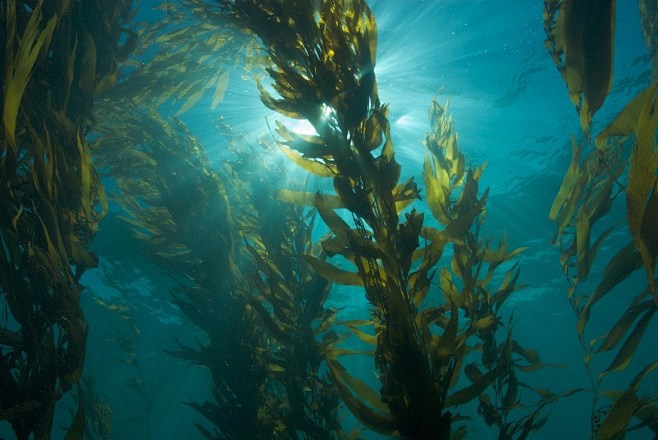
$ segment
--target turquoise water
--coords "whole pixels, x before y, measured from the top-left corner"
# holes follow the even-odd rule
[[[490,188],[485,231],[492,238],[506,231],[512,248],[523,246],[528,248],[519,258],[521,269],[520,283],[527,285],[508,301],[504,315],[514,312],[515,335],[523,345],[538,349],[545,363],[564,364],[564,368],[548,368],[520,380],[558,392],[590,385],[583,363],[583,352],[575,333],[575,317],[566,297],[567,284],[561,269],[558,250],[549,244],[556,228],[547,215],[570,159],[571,137],[584,138],[565,85],[545,49],[541,2],[480,0],[381,0],[370,2],[380,30],[376,70],[380,98],[390,104],[393,137],[403,176],[413,176],[422,183],[423,141],[428,126],[427,110],[434,96],[449,104],[463,154],[471,166],[487,163],[481,186]],[[140,253],[139,244],[119,217],[121,209],[113,205],[92,245],[100,259],[99,268],[87,271],[81,282],[88,288],[81,301],[90,327],[85,372],[95,380],[94,388],[112,408],[112,439],[185,439],[203,438],[194,424],[207,422],[185,402],[210,399],[208,370],[185,362],[164,352],[177,349],[176,339],[185,345],[206,338],[170,301],[174,281]],[[195,135],[199,137],[214,163],[222,163],[226,141],[213,127],[219,117],[250,138],[267,135],[276,116],[261,105],[254,82],[234,75],[223,102],[212,112],[204,99],[182,117]],[[613,86],[603,108],[596,114],[592,132],[599,132],[650,80],[651,67],[642,35],[636,1],[618,0]],[[549,409],[550,417],[543,429],[530,435],[533,439],[588,438],[592,393],[584,392],[562,399]],[[369,307],[364,297],[342,286],[331,292],[328,305],[341,308],[343,318],[367,317]],[[606,382],[609,388],[624,387],[637,370],[656,357],[650,338],[646,338],[627,370]],[[600,304],[589,328],[590,337],[604,333],[604,316],[614,320],[628,303],[619,295]],[[498,434],[480,422],[475,403],[459,409],[461,414],[473,417],[469,438],[494,439]],[[627,240],[622,224],[600,252],[608,255]],[[151,8],[161,2],[142,0],[139,19],[156,22],[161,16]],[[375,380],[367,358],[345,365],[368,380]],[[633,294],[645,284],[644,273],[638,272],[622,286]],[[56,420],[54,438],[60,438],[69,418],[63,404]],[[611,223],[624,219],[624,205],[618,202],[611,211]],[[601,257],[592,271],[591,280],[601,276],[605,260]],[[654,391],[657,385],[655,374],[647,378],[645,389]],[[110,310],[102,304],[125,304],[126,310]],[[609,358],[594,361],[600,371],[609,363]],[[643,431],[626,436],[639,439],[650,437]],[[290,169],[290,179],[301,179],[302,173]],[[658,328],[655,321],[646,334],[655,335]],[[322,184],[307,182],[307,188],[315,190]],[[367,432],[365,438],[380,438]]]

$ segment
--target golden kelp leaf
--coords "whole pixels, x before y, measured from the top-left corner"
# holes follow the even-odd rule
[[[458,329],[458,315],[459,315],[457,307],[454,302],[451,302],[451,316],[445,329],[439,340],[436,351],[436,356],[439,358],[445,359],[449,357],[454,353],[455,345]]]
[[[623,316],[622,316],[608,333],[603,341],[596,350],[596,353],[608,351],[614,348],[622,338],[628,331],[631,325],[641,313],[647,311],[647,309],[653,307],[653,301],[645,301],[626,310]]]
[[[599,377],[603,377],[607,373],[623,370],[628,365],[638,346],[650,321],[657,309],[654,307],[651,307],[638,322],[632,332],[619,350],[609,367],[599,374]]]
[[[344,285],[363,286],[363,281],[361,277],[358,273],[342,270],[331,264],[325,262],[319,259],[309,255],[303,255],[302,259],[311,265],[318,274],[329,281]]]
[[[468,402],[478,397],[490,385],[491,385],[498,376],[505,364],[501,363],[493,369],[482,375],[478,381],[448,396],[445,401],[445,406],[446,408],[463,404]]]
[[[42,49],[47,50],[46,42],[50,40],[57,21],[57,16],[52,16],[37,39],[42,18],[42,6],[43,0],[39,0],[35,6],[26,25],[24,33],[19,39],[18,49],[14,57],[10,57],[7,61],[7,74],[4,87],[3,121],[6,139],[11,153],[16,155],[16,147],[15,132],[19,106],[36,60]],[[11,11],[15,12],[15,0],[8,0],[7,13]],[[7,17],[10,26],[15,26],[16,16]]]
[[[580,209],[576,217],[576,241],[577,271],[579,280],[586,280],[591,265],[589,253],[590,227],[589,218],[584,210],[585,209]]]
[[[596,146],[600,149],[604,148],[606,142],[609,137],[618,136],[629,136],[634,132],[638,124],[638,120],[642,111],[646,104],[647,100],[655,94],[657,85],[653,85],[642,91],[629,103],[626,106],[615,118],[596,138]]]
[[[644,399],[638,399],[637,394],[640,383],[645,376],[658,367],[658,360],[648,365],[639,373],[635,377],[629,386],[615,402],[603,421],[596,434],[596,440],[611,440],[619,438],[623,435],[634,414],[645,405]]]
[[[370,334],[358,328],[361,326],[372,326],[374,325],[373,321],[348,321],[342,323],[345,325],[362,341],[370,345],[375,346],[377,345],[377,335]]]
[[[339,173],[334,165],[329,163],[312,160],[306,158],[296,151],[290,148],[280,145],[279,148],[290,160],[305,170],[320,177],[334,177]]]
[[[611,86],[613,65],[615,17],[615,1],[581,0],[577,2],[566,1],[561,3],[557,24],[551,29],[555,53],[564,55],[564,75],[571,99],[579,113],[583,131],[588,132],[592,116],[602,105]],[[593,9],[598,13],[592,14]]]
[[[608,263],[605,269],[603,277],[583,308],[579,319],[577,323],[577,331],[579,335],[582,335],[585,327],[589,319],[591,308],[612,289],[618,284],[629,276],[634,271],[642,266],[641,257],[631,242],[629,244],[617,252]]]
[[[636,130],[637,136],[635,145],[631,153],[626,196],[627,206],[627,218],[630,231],[633,237],[633,242],[641,255],[650,288],[658,304],[654,274],[658,249],[658,243],[653,243],[647,240],[646,232],[651,235],[658,219],[652,219],[645,222],[645,213],[647,206],[647,200],[652,200],[658,180],[656,174],[658,167],[658,152],[654,143],[658,121],[657,97],[655,93],[657,85],[654,89],[654,93],[648,97],[639,117]],[[649,232],[643,228],[643,223],[648,225]],[[653,209],[650,215],[654,214],[658,215],[658,211]]]
[[[449,178],[446,172],[439,169],[436,172],[432,169],[431,156],[426,156],[424,160],[423,174],[427,196],[427,202],[434,217],[441,223],[445,225],[451,222],[450,209],[448,200],[449,194]]]
[[[214,110],[217,106],[223,99],[229,82],[229,71],[224,71],[217,79],[216,87],[214,92],[210,109]]]
[[[286,189],[276,191],[276,199],[289,203],[305,206],[315,206],[316,198],[316,193],[295,191]],[[336,195],[330,194],[323,194],[323,201],[328,208],[335,209],[339,209],[344,208],[344,204],[342,202]]]
[[[579,146],[574,136],[572,136],[572,150],[571,161],[560,187],[551,207],[548,220],[555,221],[559,212],[565,203],[571,196],[572,189],[577,177],[580,173],[579,156],[582,149]]]
[[[476,321],[471,323],[472,328],[479,331],[484,330],[488,328],[497,323],[497,318],[495,314],[490,314]]]

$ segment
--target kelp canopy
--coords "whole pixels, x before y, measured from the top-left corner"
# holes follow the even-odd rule
[[[373,432],[392,438],[435,439],[478,437],[483,426],[501,439],[524,440],[543,427],[558,400],[585,391],[592,393],[591,436],[597,439],[621,438],[631,430],[658,432],[658,411],[648,383],[658,365],[654,358],[608,388],[607,379],[631,366],[658,308],[655,276],[657,241],[656,77],[598,134],[592,121],[613,87],[616,1],[545,1],[546,46],[566,85],[584,133],[572,141],[572,160],[548,216],[557,223],[557,243],[590,382],[573,389],[540,386],[535,371],[563,365],[543,363],[530,334],[519,334],[510,301],[521,293],[519,258],[526,248],[509,248],[506,234],[488,237],[489,189],[482,189],[485,166],[472,163],[463,150],[447,105],[431,100],[424,140],[413,147],[423,159],[414,167],[399,158],[393,107],[382,101],[375,72],[379,53],[377,19],[364,0],[188,0],[158,3],[158,22],[132,23],[137,5],[130,1],[7,1],[0,5],[3,74],[0,168],[0,236],[4,250],[0,265],[3,320],[0,329],[0,421],[8,421],[17,438],[50,438],[57,424],[56,403],[77,384],[77,398],[65,399],[67,438],[111,438],[112,408],[103,396],[104,377],[82,379],[85,352],[88,329],[106,324],[82,317],[80,277],[99,260],[88,248],[108,208],[103,182],[110,188],[113,213],[134,236],[138,251],[166,274],[169,288],[139,301],[171,301],[180,312],[187,334],[158,333],[158,356],[174,363],[176,358],[205,369],[205,397],[192,396],[177,382],[175,394],[200,417],[186,421],[207,439],[324,439],[369,438]],[[225,142],[219,163],[192,128],[194,109],[204,106],[219,113],[237,72],[256,84],[263,105],[277,114],[263,123],[270,133],[254,142],[222,121],[215,125]],[[122,349],[139,374],[127,382],[150,410],[156,397],[147,390],[138,314],[153,313],[124,291],[114,298],[95,296],[93,302],[129,331],[106,340]],[[619,292],[623,281],[638,271],[647,282],[628,299],[628,309],[612,319],[597,312],[602,299]],[[639,0],[643,33],[655,67],[656,9],[650,1]],[[356,317],[344,318],[334,299],[341,288],[368,305]],[[614,250],[613,205],[624,199],[625,244]],[[287,178],[287,162],[312,178],[302,186]],[[605,258],[606,269],[600,280],[593,280],[595,259]],[[604,336],[589,338],[593,323],[608,330]],[[607,368],[599,369],[594,357],[611,355]],[[312,130],[300,131],[293,121],[306,121]]]

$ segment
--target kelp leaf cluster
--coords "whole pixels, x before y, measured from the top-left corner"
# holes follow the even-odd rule
[[[115,56],[132,14],[132,0],[104,3],[6,0],[0,6],[0,38],[2,42],[2,129],[0,135],[0,235],[3,251],[0,263],[0,292],[2,296],[4,318],[0,335],[0,397],[1,419],[10,421],[17,438],[49,439],[56,402],[79,381],[82,373],[88,327],[78,304],[82,288],[78,281],[85,269],[96,265],[96,257],[87,249],[107,208],[100,180],[91,160],[86,136],[92,116],[91,111],[97,87],[110,77],[118,74]],[[69,432],[72,439],[79,432],[77,420]],[[94,26],[99,19],[105,26]]]
[[[602,379],[608,374],[625,370],[630,364],[658,307],[655,272],[658,253],[658,236],[655,231],[658,220],[658,156],[656,152],[656,133],[658,126],[656,114],[657,87],[654,81],[626,105],[606,128],[597,135],[593,151],[581,160],[584,148],[573,138],[572,159],[548,217],[557,223],[556,241],[562,251],[561,262],[570,285],[568,292],[569,299],[578,319],[576,329],[585,350],[585,362],[594,386],[593,414],[601,411],[597,406],[599,394],[612,398],[613,404],[609,411],[592,425],[597,439],[614,438],[626,431],[633,417],[638,418],[642,426],[649,426],[655,433],[658,420],[652,409],[652,397],[638,397],[640,381],[655,368],[654,362],[647,365],[633,380],[625,391],[618,393],[599,391]],[[632,295],[625,311],[609,325],[605,335],[586,341],[586,327],[593,317],[594,306],[607,296],[621,289],[621,284],[636,271],[643,269],[646,275],[646,287]],[[569,8],[562,5],[556,27],[553,14],[557,13],[556,2],[546,2],[546,23],[549,52],[555,57],[555,41],[570,41],[575,47],[586,47],[591,54],[612,54],[612,38],[593,39],[605,29],[584,28],[582,33],[572,35],[565,23],[571,19]],[[595,235],[595,225],[610,221],[612,205],[625,202],[628,241],[612,251],[602,276],[590,293],[583,293],[582,282],[588,278],[594,261],[602,247],[620,226],[613,224]],[[640,1],[642,24],[650,52],[655,54],[655,8]],[[613,356],[608,366],[594,377],[591,364],[592,356],[606,352]],[[584,60],[596,61],[595,70],[611,71],[607,57],[583,55]],[[600,88],[601,100],[607,95],[609,85]],[[572,86],[567,72],[566,80],[571,93]],[[604,24],[608,16],[598,14]],[[588,138],[588,124],[582,124]],[[621,193],[623,201],[614,201]],[[611,1],[611,12],[616,7]]]
[[[352,333],[372,347],[382,387],[378,394],[341,365],[338,357],[360,353],[339,346],[344,339],[331,333],[325,337],[327,361],[345,404],[359,420],[371,429],[390,435],[397,433],[406,438],[449,438],[453,416],[445,409],[470,402],[492,387],[497,404],[488,399],[490,411],[502,413],[496,421],[504,435],[525,437],[529,431],[542,425],[535,412],[519,423],[508,422],[507,414],[519,398],[515,368],[541,369],[538,356],[527,355],[525,364],[514,359],[511,353],[535,353],[524,349],[508,335],[498,342],[495,332],[503,326],[496,312],[516,287],[518,268],[510,268],[498,290],[490,286],[496,267],[517,255],[520,250],[507,252],[504,242],[498,247],[479,241],[479,226],[487,195],[479,196],[478,180],[483,169],[467,170],[444,108],[434,101],[430,113],[433,130],[428,136],[427,146],[431,153],[425,161],[424,176],[431,211],[443,228],[424,226],[424,215],[413,209],[404,213],[404,221],[399,220],[404,208],[421,193],[412,179],[400,184],[400,166],[395,160],[387,107],[379,101],[374,71],[377,32],[374,18],[367,6],[361,1],[324,1],[320,3],[236,0],[218,2],[222,9],[260,37],[272,60],[271,85],[259,84],[263,103],[284,116],[308,120],[317,134],[301,136],[278,122],[277,129],[284,153],[304,169],[316,175],[333,178],[335,194],[313,194],[282,190],[278,198],[315,207],[332,235],[320,243],[326,257],[341,256],[355,267],[351,271],[319,256],[306,256],[306,260],[329,281],[362,287],[373,308],[372,319],[362,323],[345,323]],[[443,302],[430,295],[431,282],[447,244],[454,248],[449,268],[440,269]],[[471,384],[451,394],[450,389],[458,384],[462,369],[470,371]],[[463,364],[480,351],[480,363]],[[374,328],[374,334],[359,330],[362,324]],[[476,337],[482,342],[471,347],[467,342]]]

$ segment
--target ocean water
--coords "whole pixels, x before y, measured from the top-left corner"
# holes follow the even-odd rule
[[[543,2],[514,0],[506,3],[494,0],[375,0],[368,2],[377,20],[379,41],[376,71],[380,98],[390,104],[391,130],[403,176],[422,181],[425,134],[429,128],[427,111],[434,97],[447,104],[459,136],[459,145],[469,165],[487,164],[480,188],[490,188],[484,234],[494,238],[506,232],[511,248],[528,247],[517,259],[521,268],[519,283],[527,286],[509,299],[501,315],[514,315],[514,333],[521,344],[539,350],[543,363],[562,365],[523,376],[521,381],[559,393],[592,386],[583,362],[584,353],[575,331],[576,318],[566,296],[568,284],[562,272],[559,250],[550,243],[557,227],[547,217],[571,157],[571,136],[584,140],[578,118],[565,85],[544,46]],[[81,301],[90,328],[84,374],[112,411],[112,439],[203,439],[196,425],[209,426],[202,416],[185,402],[211,400],[209,371],[166,353],[177,349],[177,341],[188,346],[207,339],[203,331],[193,325],[170,299],[176,282],[145,256],[122,216],[121,208],[113,202],[91,247],[99,255],[99,268],[87,270],[80,283],[87,287]],[[260,103],[255,81],[232,74],[224,100],[212,111],[207,96],[180,117],[202,144],[215,167],[225,161],[228,139],[214,127],[219,118],[250,140],[269,135],[277,116]],[[592,132],[597,134],[651,79],[651,66],[641,30],[637,1],[618,0],[615,39],[614,82],[605,104],[595,116]],[[544,414],[550,416],[542,429],[529,435],[533,439],[589,439],[592,392],[585,390],[548,406]],[[640,270],[621,286],[623,291],[600,303],[588,329],[589,337],[602,335],[647,281]],[[627,370],[605,380],[605,389],[623,389],[641,367],[656,359],[655,338],[658,326],[654,319]],[[608,257],[627,242],[624,201],[616,200],[610,214],[610,223],[622,222],[603,247],[585,289],[591,289],[603,273]],[[341,309],[341,319],[366,319],[371,308],[361,292],[339,285],[330,294],[327,305]],[[497,431],[481,423],[474,403],[459,408],[459,413],[470,418],[468,439],[496,439]],[[56,415],[53,438],[63,438],[74,406],[70,398],[63,399]],[[372,360],[366,357],[357,357],[344,365],[376,388]],[[163,13],[154,9],[163,2],[142,0],[138,19],[157,24]],[[656,373],[647,377],[642,389],[655,393],[658,381]],[[647,429],[629,433],[626,438],[647,439],[653,435]],[[304,175],[290,163],[289,181],[301,181]],[[594,371],[605,369],[610,357],[593,360]],[[327,189],[326,184],[306,181],[307,190]],[[0,423],[0,438],[13,438],[6,425]],[[385,438],[364,429],[363,439]],[[354,419],[343,409],[346,426],[354,425]],[[110,177],[104,181],[110,191],[117,189]]]

